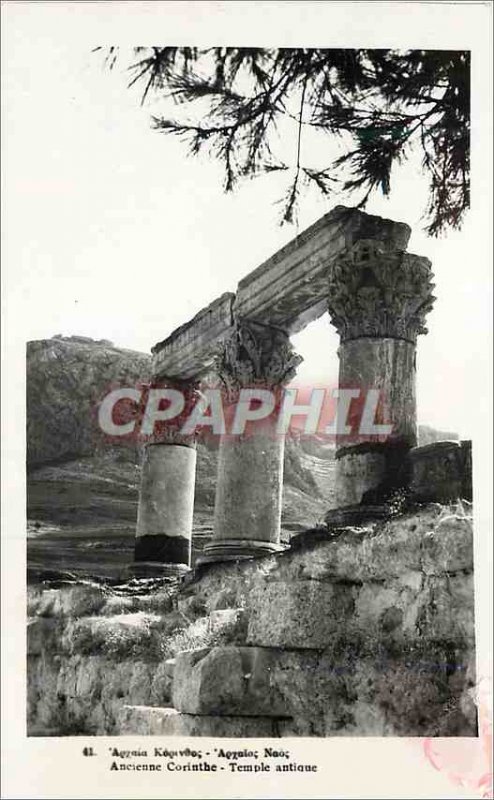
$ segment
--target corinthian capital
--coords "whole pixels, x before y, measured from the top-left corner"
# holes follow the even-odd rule
[[[240,388],[257,386],[270,389],[286,384],[292,379],[302,358],[294,352],[288,336],[281,330],[253,321],[242,320],[237,322],[233,333],[226,341],[216,358],[215,369],[229,393],[234,395]]]
[[[149,385],[149,391],[144,395],[149,407],[151,396],[153,399],[150,422],[153,431],[147,434],[147,444],[195,446],[195,434],[182,434],[181,429],[200,397],[200,383],[196,378],[185,380],[165,378],[161,378]],[[180,411],[168,419],[162,420],[158,417],[153,420],[153,412],[158,410],[161,405],[160,392],[171,390],[177,393],[177,401],[180,405]],[[165,400],[170,401],[170,397],[165,395]],[[178,401],[178,397],[182,397],[182,402]],[[152,391],[157,392],[153,397]]]
[[[415,343],[417,335],[427,333],[425,318],[434,303],[431,263],[427,259],[400,251],[386,252],[376,240],[363,240],[356,243],[351,250],[332,264],[329,273],[328,308],[332,324],[336,327],[342,341],[361,337],[394,338],[404,339]]]

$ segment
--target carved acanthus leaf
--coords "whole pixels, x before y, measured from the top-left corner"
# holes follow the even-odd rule
[[[276,388],[289,382],[294,376],[302,358],[295,353],[288,337],[283,331],[257,322],[243,320],[237,321],[233,334],[224,342],[221,352],[216,356],[215,369],[230,396],[234,396],[240,388],[257,386],[268,389]]]
[[[345,256],[338,258],[331,266],[329,273],[328,308],[332,323],[344,341],[365,336],[399,338],[415,342],[418,334],[427,333],[425,318],[434,303],[431,263],[426,259],[400,251],[388,252],[375,240],[361,240]]]
[[[147,438],[147,444],[161,444],[194,446],[195,434],[181,434],[181,428],[190,415],[201,395],[200,382],[195,379],[183,380],[162,378],[152,383],[149,388],[160,389],[173,389],[179,391],[184,399],[184,405],[181,413],[167,420],[159,420],[154,423],[153,432]]]

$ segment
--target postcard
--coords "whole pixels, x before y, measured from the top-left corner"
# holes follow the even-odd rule
[[[492,798],[492,458],[491,395],[492,205],[491,2],[168,2],[5,2],[4,6],[4,320],[3,715],[4,797],[9,798]]]

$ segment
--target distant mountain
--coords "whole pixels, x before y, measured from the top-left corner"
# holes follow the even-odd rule
[[[27,343],[27,463],[29,468],[51,463],[59,463],[64,460],[92,455],[102,447],[102,437],[97,425],[95,413],[97,403],[115,384],[130,385],[149,378],[152,356],[133,351],[116,348],[111,342],[104,340],[95,341],[86,337],[76,336],[68,337],[56,336],[51,339],[34,341]]]

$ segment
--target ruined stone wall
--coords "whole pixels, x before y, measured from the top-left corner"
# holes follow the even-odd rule
[[[430,504],[393,517],[363,519],[358,526],[341,525],[304,532],[293,539],[290,551],[246,562],[209,565],[192,579],[131,583],[121,587],[74,586],[30,589],[28,646],[29,700],[29,734],[137,734],[239,736],[406,736],[472,736],[476,734],[472,528],[468,502],[446,505]]]

